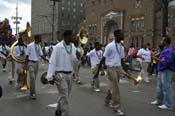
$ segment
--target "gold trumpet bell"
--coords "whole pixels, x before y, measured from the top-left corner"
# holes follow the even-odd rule
[[[21,87],[22,92],[23,91],[27,91],[29,89],[27,85],[23,85],[25,86]]]
[[[142,78],[139,74],[138,76],[135,80],[134,85],[137,86],[140,82],[141,84]]]

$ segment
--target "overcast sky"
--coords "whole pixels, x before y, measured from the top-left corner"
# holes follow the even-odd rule
[[[11,18],[13,16],[15,16],[16,8],[16,4],[18,4],[18,7],[19,17],[22,17],[21,24],[20,23],[19,27],[23,27],[25,26],[27,21],[31,22],[31,0],[0,0],[0,20],[4,20],[2,19],[7,18],[10,20],[10,25],[11,23],[12,28],[15,28],[15,24],[14,26],[13,21]],[[15,30],[13,30],[13,33],[15,33]]]

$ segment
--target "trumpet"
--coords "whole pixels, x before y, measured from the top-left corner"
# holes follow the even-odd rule
[[[125,77],[126,76],[129,80],[133,81],[135,86],[136,86],[141,83],[142,79],[141,75],[139,74],[136,78],[134,77],[130,74],[123,70],[122,71],[122,75],[123,73]]]

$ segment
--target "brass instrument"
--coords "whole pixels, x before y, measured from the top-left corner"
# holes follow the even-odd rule
[[[11,50],[11,55],[12,59],[19,63],[25,63],[26,57],[25,56],[21,56],[17,57],[14,55],[14,49],[17,44],[18,44],[18,39],[17,41],[13,43],[10,50]],[[28,90],[27,79],[27,71],[25,68],[23,71],[23,81],[22,79],[23,84],[21,88],[21,90],[25,91]],[[21,30],[20,34],[21,32],[21,35],[26,34],[27,35],[27,39],[30,39],[31,35],[31,28],[29,23],[27,23],[26,28],[26,29]],[[25,40],[24,43],[27,43],[25,42],[29,40]]]
[[[121,73],[125,76],[130,80],[133,81],[135,86],[137,86],[140,82],[141,84],[142,78],[140,74],[136,77],[134,77],[129,73],[126,71],[128,70],[125,63],[123,62],[125,61],[122,61],[122,65],[123,69],[122,68]],[[119,43],[123,44],[121,45],[124,46],[124,40],[120,40],[122,41]]]
[[[140,82],[141,84],[142,79],[141,75],[138,75],[137,78],[135,78],[130,74],[123,70],[122,71],[122,75],[123,73],[125,77],[126,76],[129,80],[133,81],[135,86],[137,86]]]
[[[88,42],[88,31],[83,27],[82,27],[77,35],[77,39],[79,43],[78,47],[80,48],[78,51],[81,55],[82,58],[84,54],[84,51],[82,47],[82,45],[86,45]]]
[[[151,55],[152,59],[157,60],[155,61],[161,62],[161,59],[157,57],[152,55],[152,57]]]
[[[86,29],[82,27],[77,35],[77,38],[80,43],[80,45],[86,45],[88,42],[88,31]]]

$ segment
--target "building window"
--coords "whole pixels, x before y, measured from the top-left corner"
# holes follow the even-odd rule
[[[75,5],[73,6],[76,6],[76,2],[72,3]]]
[[[76,12],[76,9],[74,7],[73,12]]]
[[[68,5],[70,5],[70,1],[68,1]]]
[[[80,3],[80,6],[83,7],[83,3]]]
[[[62,11],[64,11],[64,7],[62,7]]]
[[[73,15],[73,19],[77,18],[75,17],[77,16]]]
[[[69,13],[67,17],[70,18],[70,14]]]
[[[61,17],[64,17],[64,13],[60,14],[63,16]]]
[[[92,5],[95,6],[95,1],[92,1]]]
[[[68,8],[68,11],[70,11],[70,8]]]
[[[64,4],[64,0],[60,1],[63,3],[61,4]]]
[[[144,21],[144,17],[140,17],[142,18],[132,18],[131,21],[131,31],[144,31],[145,22]]]

